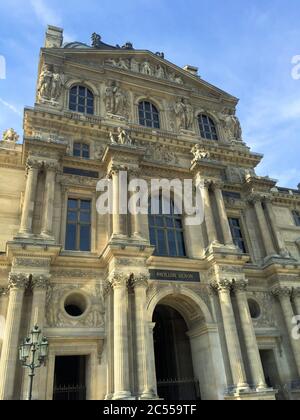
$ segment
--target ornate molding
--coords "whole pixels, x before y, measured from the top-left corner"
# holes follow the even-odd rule
[[[47,258],[43,259],[23,258],[18,257],[14,259],[13,265],[17,267],[24,267],[43,268],[48,268],[50,265],[50,259]]]
[[[37,274],[33,275],[31,281],[31,285],[33,289],[38,289],[47,290],[50,284],[50,280],[51,276],[49,275],[35,275]]]
[[[128,274],[126,274],[119,272],[115,272],[112,276],[109,281],[110,282],[113,289],[126,287],[129,285],[130,277]]]
[[[228,279],[221,279],[217,281],[214,281],[211,283],[211,287],[219,292],[222,291],[231,291],[233,285],[233,281]]]
[[[17,289],[25,289],[28,287],[29,283],[29,276],[28,274],[18,273],[10,273],[9,275],[8,286],[8,290]]]
[[[234,280],[233,284],[233,288],[235,292],[245,292],[247,290],[248,284],[249,283],[247,279],[237,279],[239,280]]]
[[[134,288],[138,288],[140,287],[147,288],[149,284],[149,278],[150,278],[149,274],[141,274],[135,275],[134,273],[131,278],[131,283]]]
[[[283,297],[288,297],[290,298],[292,294],[293,290],[292,288],[288,287],[281,287],[279,286],[275,288],[272,291],[273,296],[280,298]]]

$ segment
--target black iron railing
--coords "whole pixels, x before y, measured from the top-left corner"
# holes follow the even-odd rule
[[[86,400],[86,387],[82,385],[70,386],[66,386],[62,385],[64,386],[58,386],[54,388],[53,399],[54,400],[60,400],[75,401]]]
[[[157,382],[158,393],[159,397],[167,401],[181,401],[179,400],[194,401],[201,400],[201,396],[200,391],[199,382],[193,379],[164,379]]]

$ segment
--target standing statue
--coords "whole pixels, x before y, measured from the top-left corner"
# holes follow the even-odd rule
[[[188,130],[190,130],[192,127],[194,119],[194,111],[192,105],[185,99],[180,99],[175,105],[174,109],[176,117],[177,125],[179,129]]]
[[[155,74],[157,78],[164,79],[165,79],[165,72],[162,66],[160,65],[158,65],[156,69],[156,74]]]
[[[127,70],[129,69],[129,65],[127,60],[120,58],[118,63],[118,67],[121,69]]]
[[[4,131],[3,136],[3,137],[2,141],[8,143],[12,143],[16,144],[18,142],[19,138],[19,136],[13,128],[9,128],[8,130]]]
[[[126,109],[127,101],[127,97],[125,93],[114,83],[113,83],[106,88],[105,99],[106,111],[114,115],[120,115],[124,116]]]
[[[49,101],[56,102],[61,94],[63,85],[62,75],[59,72],[57,67],[53,68],[51,65],[45,64],[42,69],[39,79],[38,88],[38,97],[41,102],[45,101]]]
[[[119,127],[117,136],[116,136],[111,132],[110,131],[109,136],[111,144],[128,145],[133,145],[133,141],[127,130],[123,128]]]
[[[131,60],[131,71],[139,73],[137,72],[140,72],[139,63],[138,61],[133,58]]]
[[[242,130],[241,125],[233,110],[224,109],[220,114],[219,112],[218,117],[222,123],[226,138],[230,141],[242,141]]]
[[[192,164],[196,162],[198,162],[204,159],[210,159],[210,153],[202,149],[199,144],[197,144],[192,148],[191,152],[194,156],[194,159],[192,160]]]
[[[148,60],[144,60],[146,61],[141,64],[141,73],[146,75],[148,76],[152,76],[152,69],[150,64]]]
[[[53,74],[49,65],[45,64],[42,69],[39,79],[38,92],[39,99],[44,99],[49,100],[51,99],[52,81]]]

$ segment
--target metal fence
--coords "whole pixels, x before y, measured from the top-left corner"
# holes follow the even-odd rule
[[[82,385],[72,386],[66,386],[62,385],[64,386],[58,386],[54,388],[53,399],[54,400],[60,400],[75,401],[86,400],[86,387]]]
[[[201,396],[200,391],[199,382],[193,379],[168,379],[164,380],[159,380],[157,383],[158,393],[159,397],[167,401],[181,401],[179,400],[194,401],[201,400]]]

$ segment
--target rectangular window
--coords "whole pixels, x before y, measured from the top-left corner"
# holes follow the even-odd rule
[[[300,226],[300,212],[298,211],[293,211],[293,215],[296,226]]]
[[[91,200],[84,200],[68,198],[68,203],[67,220],[66,233],[65,250],[82,251],[91,251]]]
[[[237,218],[229,218],[229,222],[232,235],[233,239],[235,245],[239,247],[239,248],[243,253],[247,253],[246,245],[244,240],[242,231],[240,223],[240,220]]]

